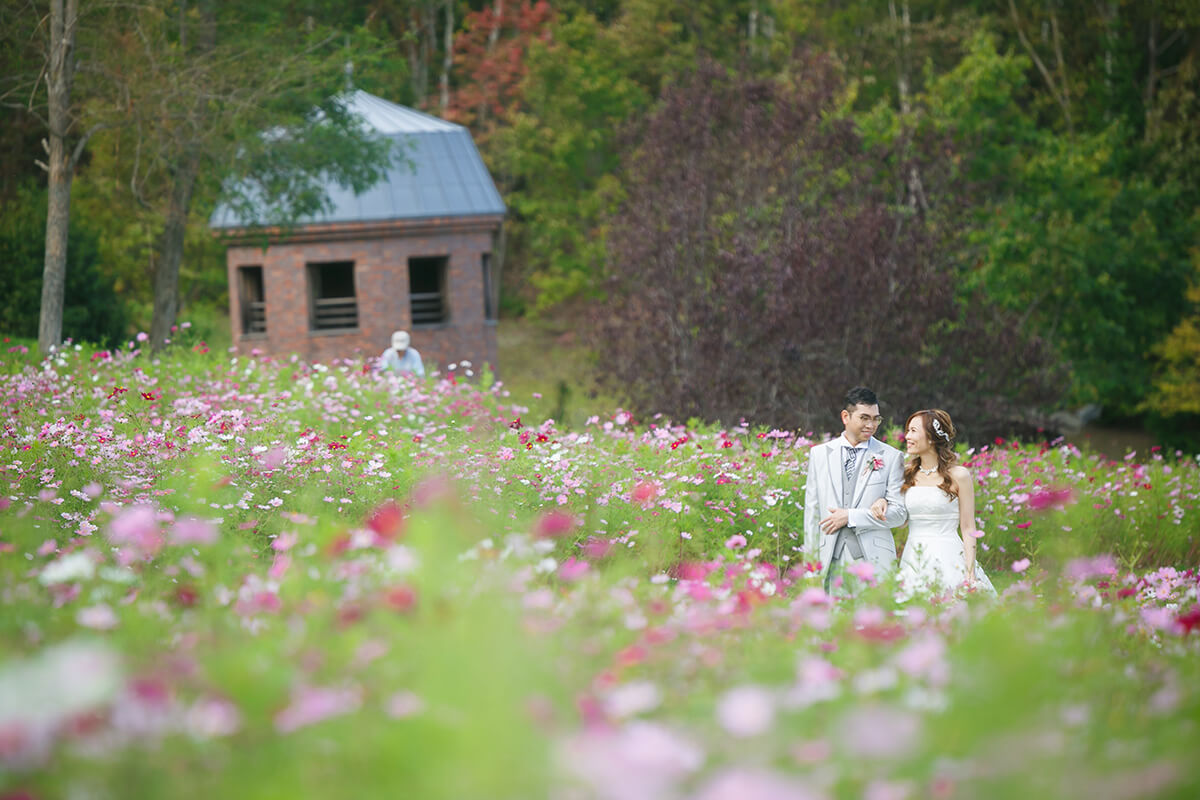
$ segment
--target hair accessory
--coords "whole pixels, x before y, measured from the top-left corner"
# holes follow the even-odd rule
[[[951,438],[943,429],[938,419],[935,416],[932,420],[932,427],[937,435],[943,438],[946,442],[950,442]]]

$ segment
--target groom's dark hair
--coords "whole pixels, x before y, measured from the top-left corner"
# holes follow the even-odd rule
[[[851,412],[858,405],[878,405],[878,399],[875,393],[870,389],[866,387],[859,386],[849,390],[846,395],[844,409]]]

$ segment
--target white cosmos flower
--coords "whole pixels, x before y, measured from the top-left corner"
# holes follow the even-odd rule
[[[90,579],[95,575],[95,564],[86,552],[78,551],[63,556],[45,567],[39,576],[39,582],[43,585],[47,586]]]

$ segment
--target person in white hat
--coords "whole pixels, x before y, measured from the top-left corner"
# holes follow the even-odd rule
[[[408,332],[401,330],[392,333],[391,346],[382,353],[379,362],[379,370],[390,370],[397,373],[410,373],[421,377],[425,375],[424,367],[419,352],[414,348],[410,347],[411,338]]]

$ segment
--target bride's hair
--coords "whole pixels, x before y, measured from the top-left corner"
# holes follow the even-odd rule
[[[946,411],[939,409],[927,409],[915,412],[906,420],[904,430],[906,432],[914,419],[920,418],[927,436],[934,446],[938,461],[937,470],[942,479],[940,486],[948,495],[957,496],[958,491],[948,471],[957,463],[957,455],[954,449],[956,431],[950,416]],[[904,480],[901,491],[905,491],[915,485],[916,479],[921,462],[919,458],[913,460],[905,467]]]

